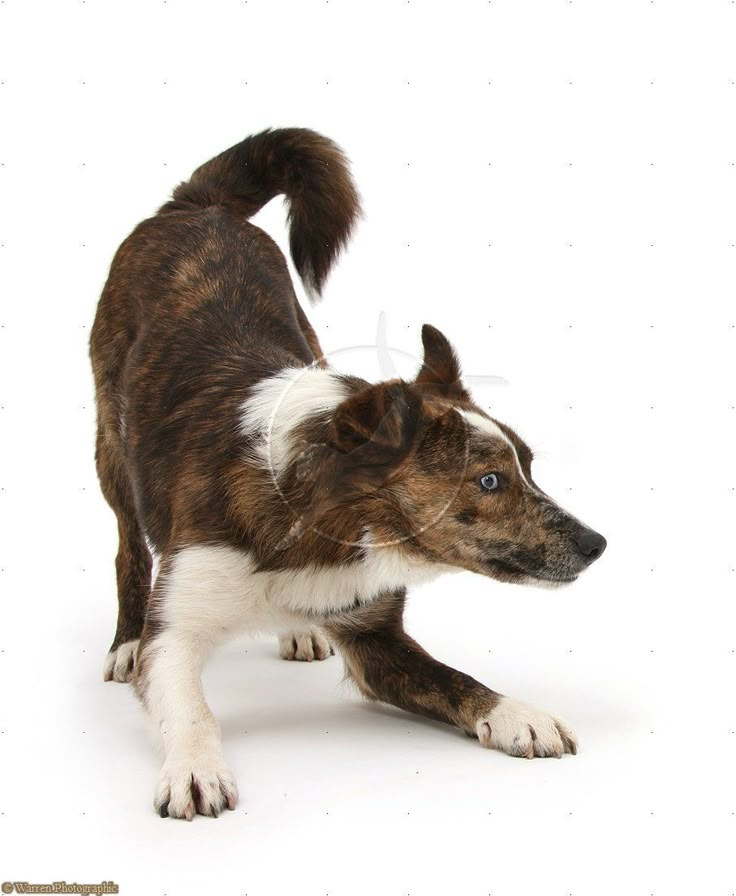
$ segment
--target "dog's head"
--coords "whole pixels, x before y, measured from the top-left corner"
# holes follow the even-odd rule
[[[462,383],[458,360],[445,336],[427,324],[423,329],[424,363],[414,382],[396,380],[363,387],[336,408],[330,428],[329,442],[338,464],[330,472],[332,493],[339,493],[354,506],[362,507],[374,541],[390,544],[401,542],[403,550],[428,560],[453,565],[504,581],[561,584],[571,582],[605,551],[606,540],[564,510],[537,486],[532,475],[532,452],[519,436],[476,406]]]

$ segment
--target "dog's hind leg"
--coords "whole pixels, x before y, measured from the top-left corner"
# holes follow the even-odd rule
[[[115,636],[104,663],[103,676],[106,681],[129,682],[133,674],[151,586],[152,559],[136,515],[131,486],[116,433],[105,430],[101,424],[98,430],[96,454],[97,469],[103,494],[118,518],[119,546],[116,563],[118,614]]]

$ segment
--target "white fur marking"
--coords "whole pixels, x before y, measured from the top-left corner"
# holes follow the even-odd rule
[[[456,408],[456,410],[466,421],[470,425],[476,429],[490,436],[501,440],[508,443],[508,439],[500,427],[491,419],[477,412],[463,408]]]
[[[258,441],[255,448],[258,460],[278,478],[289,462],[292,446],[291,434],[294,428],[317,414],[333,410],[348,397],[348,390],[335,372],[321,368],[311,366],[298,368],[288,368],[255,384],[242,408],[241,431],[245,434],[258,436]]]
[[[333,566],[308,566],[300,569],[256,572],[250,554],[225,546],[196,546],[182,549],[175,557],[167,577],[166,594],[162,609],[164,626],[197,632],[213,644],[235,631],[281,631],[304,628],[304,621],[319,615],[347,610],[357,602],[366,604],[382,593],[429,580],[444,571],[442,566],[411,558],[398,548],[373,546],[365,536],[365,559]]]
[[[456,408],[457,412],[472,426],[485,434],[503,441],[511,450],[517,466],[519,474],[522,480],[527,487],[535,491],[527,479],[521,466],[516,448],[513,443],[495,421],[476,412],[460,408]]]

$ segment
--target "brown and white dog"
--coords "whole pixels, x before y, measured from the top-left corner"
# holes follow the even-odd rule
[[[359,199],[343,155],[331,141],[307,129],[282,129],[252,136],[200,167],[155,216],[141,223],[118,249],[99,305],[90,343],[98,407],[97,466],[103,494],[117,515],[120,542],[116,563],[119,606],[117,630],[104,667],[104,679],[133,683],[162,743],[164,762],[153,802],[162,816],[216,815],[237,803],[237,787],[223,757],[219,728],[205,700],[200,680],[202,664],[216,645],[239,631],[276,632],[285,659],[325,659],[336,645],[362,694],[458,726],[486,746],[531,759],[577,752],[575,735],[560,719],[498,693],[433,659],[403,630],[402,617],[407,586],[452,569],[470,570],[506,582],[570,583],[605,549],[606,540],[563,510],[534,483],[531,451],[513,431],[477,407],[463,384],[456,355],[444,335],[428,324],[423,327],[424,362],[414,381],[392,380],[375,384],[331,370],[293,289],[285,258],[272,240],[247,219],[278,193],[288,198],[292,258],[307,290],[317,294],[359,215]],[[153,588],[151,549],[161,561]]]

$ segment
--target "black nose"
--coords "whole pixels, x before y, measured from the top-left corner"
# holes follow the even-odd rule
[[[599,558],[605,550],[607,543],[605,538],[594,530],[586,529],[580,533],[576,539],[576,544],[579,551],[589,564],[593,562]]]

